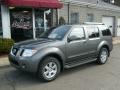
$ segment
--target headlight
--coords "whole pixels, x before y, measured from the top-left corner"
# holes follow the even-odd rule
[[[22,56],[25,57],[30,57],[36,53],[37,51],[38,50],[30,49],[25,49],[23,52]]]

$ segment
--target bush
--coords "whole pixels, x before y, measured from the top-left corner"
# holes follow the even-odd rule
[[[67,23],[66,22],[64,18],[62,17],[60,17],[59,20],[59,25],[63,25]]]
[[[8,53],[13,45],[14,43],[14,41],[12,39],[0,38],[0,53]]]

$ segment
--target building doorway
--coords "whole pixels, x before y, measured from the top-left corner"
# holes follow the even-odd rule
[[[114,35],[115,37],[115,24],[114,26],[115,22],[114,24],[115,20],[114,17],[110,16],[103,16],[102,19],[102,23],[103,23],[108,26],[111,31],[113,37]]]
[[[52,10],[48,9],[36,9],[34,10],[35,16],[35,37],[38,38],[39,38],[41,34],[47,30],[49,30],[52,26]]]

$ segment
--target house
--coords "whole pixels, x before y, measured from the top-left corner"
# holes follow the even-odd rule
[[[59,17],[63,17],[65,19],[66,23],[73,24],[79,24],[85,22],[98,22],[102,23],[101,22],[109,26],[110,29],[114,37],[115,36],[120,36],[120,7],[114,5],[114,0],[61,0],[62,3],[64,3],[63,8],[59,10]]]

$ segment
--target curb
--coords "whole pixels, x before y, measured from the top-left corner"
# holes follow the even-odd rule
[[[0,65],[0,69],[2,68],[6,68],[11,66],[9,65],[2,65],[1,67]]]
[[[10,64],[8,60],[8,56],[3,56],[5,57],[1,57],[0,60],[0,68],[5,68],[10,66]]]

